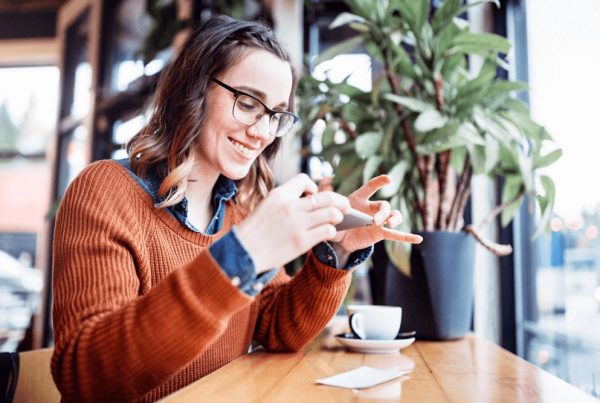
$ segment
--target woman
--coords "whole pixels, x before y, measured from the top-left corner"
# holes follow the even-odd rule
[[[99,161],[83,171],[67,190],[57,217],[54,244],[54,305],[55,347],[51,370],[64,399],[111,401],[156,400],[192,382],[245,353],[253,341],[272,351],[297,351],[319,333],[339,308],[350,282],[350,268],[368,257],[373,243],[385,238],[418,243],[419,237],[382,227],[398,225],[402,217],[385,202],[368,202],[370,196],[390,179],[384,176],[372,180],[348,198],[332,192],[319,192],[306,175],[298,175],[276,189],[267,162],[297,118],[292,113],[295,76],[290,61],[268,28],[259,23],[237,21],[227,17],[213,18],[193,33],[175,61],[165,70],[158,87],[150,122],[128,143],[129,161]],[[334,226],[351,207],[375,214],[376,226],[337,233]],[[310,249],[303,269],[291,279],[279,267]]]

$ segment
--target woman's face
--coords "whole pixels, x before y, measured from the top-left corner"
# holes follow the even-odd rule
[[[275,138],[269,133],[269,115],[265,115],[254,125],[248,126],[235,120],[232,113],[235,98],[233,93],[219,85],[211,83],[206,99],[206,113],[203,131],[200,136],[197,163],[202,172],[220,174],[236,181],[246,176],[253,162]],[[254,96],[259,99],[268,107],[275,110],[289,110],[288,102],[292,87],[292,75],[289,63],[280,59],[269,51],[252,49],[245,52],[240,62],[215,78],[229,86]]]

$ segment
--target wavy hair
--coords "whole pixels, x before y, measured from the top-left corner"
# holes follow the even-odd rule
[[[187,178],[193,168],[196,156],[195,150],[202,132],[206,107],[205,103],[207,90],[211,84],[211,78],[227,70],[240,60],[247,49],[260,49],[268,51],[291,65],[293,84],[288,105],[293,112],[293,99],[297,81],[297,76],[289,57],[278,42],[270,28],[261,22],[236,20],[227,16],[217,16],[206,21],[192,33],[176,58],[162,73],[153,100],[151,116],[147,125],[130,140],[127,145],[131,166],[136,175],[145,178],[150,169],[156,169],[161,179],[158,195],[164,199],[157,207],[163,208],[177,204],[182,200],[187,189]],[[281,139],[277,137],[254,162],[246,176],[237,181],[238,190],[237,201],[244,210],[250,211],[263,199],[274,186],[274,178],[268,163],[280,147]]]

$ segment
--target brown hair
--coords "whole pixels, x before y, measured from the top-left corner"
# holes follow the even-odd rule
[[[187,177],[193,168],[196,145],[201,134],[205,113],[206,94],[213,77],[228,69],[240,60],[248,49],[261,49],[269,51],[285,61],[290,62],[288,54],[281,47],[270,28],[262,23],[254,21],[239,21],[226,16],[218,16],[208,20],[193,32],[177,57],[162,74],[154,97],[151,117],[147,125],[128,142],[127,149],[133,171],[144,179],[150,169],[160,169],[159,174],[162,180],[158,194],[166,199],[157,207],[168,207],[182,201],[187,187]],[[239,192],[237,198],[240,205],[249,212],[274,186],[274,179],[268,163],[280,147],[281,138],[276,138],[254,162],[247,176],[237,181]],[[293,97],[297,82],[296,74],[291,64],[293,83],[289,104],[293,113]]]

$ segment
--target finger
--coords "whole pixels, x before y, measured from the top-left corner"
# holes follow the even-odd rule
[[[420,236],[415,234],[402,232],[392,229],[386,228],[382,228],[383,234],[383,239],[394,241],[405,242],[414,244],[418,244],[422,242],[423,238]]]
[[[362,200],[367,200],[381,188],[391,183],[392,183],[392,178],[387,175],[380,175],[368,181],[368,182],[352,193],[352,196]]]
[[[329,240],[335,238],[337,232],[334,225],[328,224],[324,224],[313,228],[307,231],[306,234],[307,238],[310,239],[312,244],[311,247],[323,241]]]
[[[381,225],[388,218],[392,211],[390,203],[386,201],[378,201],[369,203],[370,208],[376,211],[374,215],[374,221],[375,225]]]
[[[341,194],[330,191],[323,191],[315,194],[304,198],[304,207],[307,211],[319,209],[330,206],[334,207],[345,213],[349,212],[351,207],[349,199]]]
[[[306,193],[311,194],[317,193],[318,189],[317,185],[305,174],[301,173],[301,174],[296,175],[277,188],[276,187],[275,191],[280,192],[286,197],[293,198],[299,198],[302,194]]]
[[[306,221],[307,226],[310,228],[329,223],[334,225],[342,221],[344,216],[342,212],[338,208],[331,206],[326,207],[311,211],[307,216]]]
[[[399,225],[403,222],[403,217],[399,210],[392,210],[386,222],[387,226],[391,228],[393,228]]]

